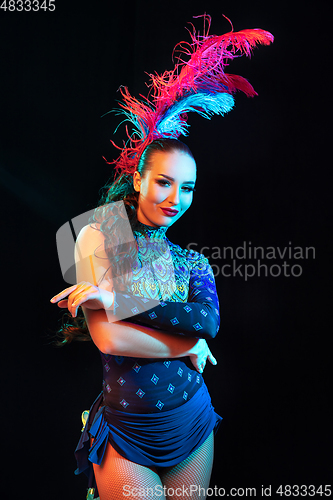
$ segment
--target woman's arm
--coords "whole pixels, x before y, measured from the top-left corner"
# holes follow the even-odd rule
[[[102,353],[123,356],[149,358],[173,358],[187,356],[193,353],[193,347],[197,344],[199,339],[182,337],[141,325],[134,324],[124,321],[120,321],[109,323],[104,310],[91,310],[82,305],[82,307],[91,336],[95,344]]]
[[[104,309],[109,309],[109,315],[115,315],[118,319],[143,324],[152,328],[157,328],[168,332],[192,337],[209,339],[214,338],[219,328],[219,305],[213,273],[208,261],[205,257],[196,252],[189,252],[188,263],[190,265],[189,296],[188,302],[160,301],[117,291],[112,301],[105,295]],[[94,275],[99,277],[104,273],[104,282],[98,284],[99,288],[111,290],[110,285],[112,280],[109,260],[104,251],[104,236],[100,231],[87,226],[79,233],[76,250],[76,264],[78,281],[84,280],[93,283]],[[90,261],[86,257],[80,259],[78,255],[84,256],[89,255]],[[94,250],[98,249],[96,256]],[[93,265],[93,274],[91,271]],[[111,302],[112,306],[108,307]]]
[[[219,305],[213,272],[206,258],[197,253],[195,261],[191,262],[192,266],[189,285],[189,300],[185,303],[181,302],[161,301],[139,297],[129,293],[122,293],[116,292],[112,309],[118,317],[141,323],[148,326],[157,327],[172,333],[193,337],[208,339],[214,338],[218,331],[220,322],[219,311]]]
[[[163,359],[166,358],[177,358],[189,356],[194,367],[198,372],[202,373],[206,364],[207,358],[213,366],[217,364],[216,360],[209,349],[205,340],[186,337],[182,337],[153,329],[145,326],[137,325],[122,321],[108,323],[105,310],[92,310],[82,306],[91,336],[95,344],[102,353],[120,356]]]

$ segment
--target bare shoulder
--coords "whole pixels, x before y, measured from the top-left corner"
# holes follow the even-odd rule
[[[79,233],[77,237],[76,243],[76,247],[87,252],[91,252],[95,251],[99,247],[104,248],[104,243],[105,239],[103,234],[100,230],[100,224],[94,224],[89,224],[83,227]]]
[[[86,281],[105,288],[109,289],[112,278],[110,264],[105,248],[105,240],[102,232],[88,224],[81,229],[76,241],[74,254],[75,258],[77,278],[78,282],[82,281]]]

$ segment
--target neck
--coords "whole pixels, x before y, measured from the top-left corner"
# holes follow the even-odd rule
[[[167,226],[153,226],[137,221],[137,223],[134,228],[134,231],[152,238],[163,238],[168,228]]]

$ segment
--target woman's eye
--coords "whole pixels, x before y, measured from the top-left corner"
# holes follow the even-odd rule
[[[160,185],[164,187],[168,187],[171,185],[169,181],[164,179],[157,179],[156,181],[158,185]],[[195,191],[195,190],[193,187],[189,186],[182,186],[182,191],[188,193]]]
[[[158,182],[157,183],[162,186],[165,186],[170,185],[169,181],[161,179],[156,181]]]

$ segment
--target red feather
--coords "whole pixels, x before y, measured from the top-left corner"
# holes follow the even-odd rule
[[[191,94],[201,92],[215,94],[221,92],[233,93],[240,90],[250,97],[257,95],[251,84],[244,78],[238,75],[226,74],[224,70],[230,60],[243,55],[250,57],[253,49],[257,44],[269,45],[274,39],[272,33],[259,29],[248,29],[237,32],[231,31],[223,35],[209,35],[211,17],[204,14],[204,35],[197,34],[193,25],[191,35],[192,43],[181,42],[175,46],[174,53],[178,53],[177,62],[173,70],[158,74],[150,74],[150,89],[147,97],[140,96],[142,100],[137,99],[131,95],[126,87],[120,89],[123,101],[120,106],[128,120],[134,125],[134,131],[130,134],[126,127],[126,131],[130,146],[118,147],[111,141],[117,148],[122,150],[118,160],[106,163],[115,164],[115,169],[132,175],[136,169],[140,156],[148,144],[160,136],[156,130],[156,126],[166,112],[174,103]],[[163,137],[168,136],[173,137],[172,130],[169,134],[164,133]],[[188,61],[183,60],[184,55],[189,57]],[[205,24],[208,23],[207,30]]]

